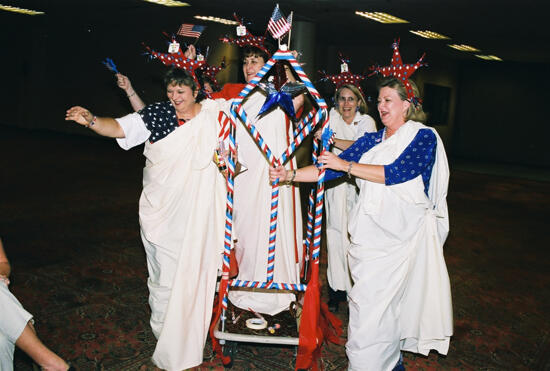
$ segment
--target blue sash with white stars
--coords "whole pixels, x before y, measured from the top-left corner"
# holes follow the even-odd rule
[[[147,128],[151,133],[149,140],[152,143],[162,139],[175,130],[179,126],[176,114],[175,109],[171,103],[167,101],[168,102],[159,102],[148,105],[138,112],[145,124]]]

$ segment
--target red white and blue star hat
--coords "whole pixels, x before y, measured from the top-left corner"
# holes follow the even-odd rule
[[[242,20],[234,13],[234,18],[239,22],[239,26],[237,26],[237,38],[225,37],[220,38],[221,41],[227,43],[234,44],[240,47],[248,46],[252,46],[257,48],[265,52],[270,58],[273,53],[270,53],[265,44],[266,36],[256,36],[250,33],[247,28],[243,25]]]
[[[201,86],[195,72],[198,69],[206,63],[204,60],[199,61],[190,59],[186,57],[177,43],[173,35],[171,45],[177,44],[177,50],[175,52],[163,53],[152,50],[150,47],[144,44],[144,46],[152,58],[160,60],[164,65],[169,66],[174,66],[174,67],[186,70],[189,73],[196,83],[199,89]],[[173,51],[175,48],[170,51]]]
[[[339,53],[339,58],[341,62],[340,68],[341,72],[336,75],[328,75],[323,71],[320,72],[323,79],[327,79],[331,81],[335,86],[337,90],[344,85],[348,85],[348,84],[356,86],[364,97],[364,93],[359,83],[367,77],[361,74],[353,74],[349,71],[349,67],[350,59],[343,56],[342,53]]]
[[[424,65],[423,60],[425,55],[424,53],[415,64],[409,64],[403,65],[402,59],[399,50],[399,39],[392,44],[393,52],[392,58],[390,66],[383,67],[377,66],[371,66],[372,74],[379,73],[385,77],[392,76],[401,81],[405,87],[408,99],[416,105],[421,102],[420,98],[415,96],[411,84],[409,83],[409,79],[414,72],[420,67]]]

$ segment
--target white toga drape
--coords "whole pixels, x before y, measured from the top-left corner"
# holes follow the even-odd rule
[[[149,275],[148,284],[150,293],[149,302],[152,310],[151,321],[153,332],[158,339],[153,358],[154,363],[159,367],[170,371],[187,369],[201,364],[211,316],[217,275],[217,269],[221,267],[221,255],[223,248],[225,201],[225,180],[211,159],[217,144],[219,125],[217,120],[220,107],[217,102],[207,100],[202,102],[200,113],[164,138],[152,144],[147,141],[144,151],[146,162],[143,174],[143,190],[140,200],[140,220],[142,240],[146,250]],[[127,128],[124,118],[119,120],[123,128]]]
[[[348,265],[347,255],[350,242],[348,231],[348,214],[357,200],[358,192],[357,186],[347,181],[347,177],[342,177],[327,183],[326,196],[326,203],[325,201],[327,220],[326,227],[328,264],[327,269],[327,277],[330,287],[334,290],[350,291],[352,285]],[[368,115],[357,112],[352,122],[348,125],[334,107],[330,112],[329,126],[335,133],[335,138],[347,140],[357,140],[366,132],[373,132],[377,130],[374,120]],[[343,152],[337,148],[333,147],[332,152],[337,155]]]
[[[359,201],[350,216],[349,230],[352,242],[349,253],[350,268],[354,284],[350,294],[350,317],[348,339],[346,346],[351,370],[390,370],[397,364],[400,349],[427,355],[431,348],[446,355],[453,330],[451,296],[449,279],[443,255],[443,246],[449,229],[446,199],[449,174],[447,160],[441,140],[434,129],[437,140],[437,151],[430,181],[429,198],[424,192],[424,185],[420,175],[412,180],[391,186],[358,179],[360,190]],[[385,165],[393,162],[413,139],[418,130],[427,126],[409,120],[391,137],[373,148],[362,156],[360,163]]]

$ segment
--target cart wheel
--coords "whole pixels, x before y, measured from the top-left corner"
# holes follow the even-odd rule
[[[226,364],[224,364],[224,368],[228,369],[232,368],[235,355],[236,355],[237,349],[237,342],[231,341],[226,341],[224,346],[223,347],[223,355],[230,358],[229,362]]]

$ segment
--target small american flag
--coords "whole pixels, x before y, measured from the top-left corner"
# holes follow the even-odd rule
[[[277,4],[268,23],[268,29],[274,39],[279,39],[290,30],[291,24],[284,17],[279,9],[279,5]]]
[[[190,37],[199,38],[201,34],[207,26],[188,24],[182,24],[179,29],[177,33],[179,35],[186,37]]]

